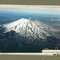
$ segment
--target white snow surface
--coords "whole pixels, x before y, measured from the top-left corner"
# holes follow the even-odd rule
[[[4,24],[3,27],[5,28],[5,32],[8,32],[12,30],[15,31],[15,32],[20,34],[20,35],[28,37],[32,37],[37,38],[37,37],[45,39],[47,37],[45,36],[50,36],[51,31],[50,26],[49,26],[46,24],[40,21],[36,20],[31,20],[23,18],[22,18],[18,20],[10,23]]]

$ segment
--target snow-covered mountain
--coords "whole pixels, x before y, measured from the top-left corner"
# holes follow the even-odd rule
[[[9,51],[7,52],[11,51],[12,53],[13,51],[17,52],[15,51],[20,52],[27,52],[25,51],[30,52],[39,52],[43,49],[45,48],[54,49],[56,47],[58,47],[60,50],[60,39],[57,39],[60,37],[56,34],[53,33],[56,33],[57,30],[53,29],[53,27],[49,26],[49,25],[42,22],[38,20],[32,20],[23,18],[21,19],[20,19],[16,21],[9,23],[1,25],[0,26],[0,48],[1,46],[0,51]],[[59,35],[59,32],[58,33]]]
[[[6,24],[3,25],[4,29],[5,27],[5,32],[8,32],[12,30],[19,34],[19,35],[28,37],[39,38],[37,37],[44,39],[46,39],[46,36],[50,36],[52,34],[52,30],[53,30],[51,27],[46,24],[43,23],[43,22],[36,20],[31,20],[23,18],[21,19],[20,19],[16,21]]]

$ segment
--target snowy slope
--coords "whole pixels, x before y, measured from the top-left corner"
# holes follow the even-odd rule
[[[45,36],[50,36],[52,32],[51,33],[51,29],[50,26],[49,26],[45,24],[40,21],[35,20],[31,20],[23,18],[21,19],[20,19],[16,21],[6,24],[3,25],[4,29],[5,27],[5,32],[8,32],[12,30],[16,32],[17,33],[18,33],[23,36],[30,37],[37,38],[37,37],[45,39],[47,37]]]

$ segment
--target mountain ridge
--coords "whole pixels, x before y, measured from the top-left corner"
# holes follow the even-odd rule
[[[46,38],[42,35],[50,36],[50,32],[51,34],[50,30],[51,31],[49,26],[39,21],[35,20],[31,20],[23,18],[21,19],[20,19],[11,23],[5,24],[2,26],[4,27],[6,32],[13,30],[14,31],[17,33],[21,34],[19,35],[30,37],[31,36],[35,38],[37,38],[38,35],[40,38]]]

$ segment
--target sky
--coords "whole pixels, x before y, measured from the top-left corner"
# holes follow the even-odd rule
[[[0,12],[8,12],[21,13],[21,12],[25,13],[23,12],[28,13],[32,13],[45,14],[51,14],[60,15],[60,8],[16,8],[18,9],[14,8],[12,8],[6,9],[8,8],[1,9],[0,7]]]

